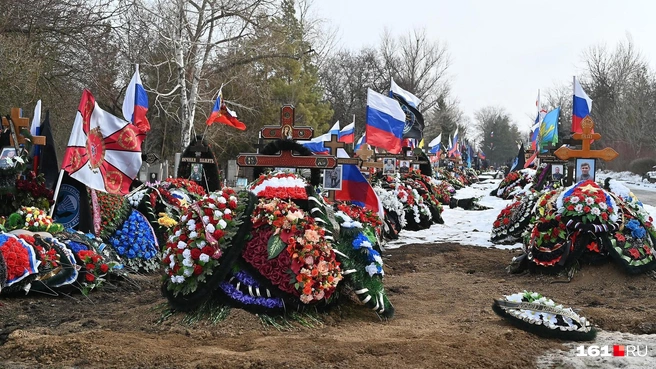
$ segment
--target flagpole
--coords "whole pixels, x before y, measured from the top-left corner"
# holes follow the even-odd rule
[[[54,213],[54,210],[56,205],[57,199],[64,173],[64,169],[61,169],[55,189],[53,196],[53,203],[51,206],[49,216],[52,217]]]
[[[574,105],[572,105],[572,114],[571,121],[570,134],[571,136],[574,132],[572,131],[574,127],[573,128],[574,109]],[[577,76],[573,76],[573,83],[572,87],[573,87],[572,99],[574,100],[575,93],[576,77]]]

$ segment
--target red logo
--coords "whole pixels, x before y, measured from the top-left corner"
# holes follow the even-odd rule
[[[626,355],[625,350],[625,346],[623,345],[614,345],[613,348],[613,356],[624,356]]]

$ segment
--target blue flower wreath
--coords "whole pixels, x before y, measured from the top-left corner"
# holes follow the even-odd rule
[[[630,230],[631,230],[631,234],[633,238],[639,239],[643,239],[646,235],[646,231],[639,221],[633,219],[626,223],[626,228]]]
[[[128,218],[123,224],[110,238],[108,243],[112,246],[119,256],[131,259],[139,258],[147,260],[154,258],[158,253],[156,241],[150,225],[148,221],[142,214],[135,210],[133,210]]]
[[[269,309],[277,309],[285,307],[282,299],[278,297],[252,296],[237,289],[234,285],[227,281],[219,283],[219,286],[226,295],[238,302],[247,306],[260,306]],[[234,274],[234,276],[242,285],[249,286],[253,289],[260,288],[260,284],[248,274],[244,271],[240,271]]]
[[[380,253],[373,249],[370,239],[363,233],[361,231],[353,241],[352,244],[354,250],[362,250],[367,256],[367,260],[370,264],[373,263],[375,264],[378,274],[383,274],[383,267],[382,262],[376,260],[377,255],[380,259]]]

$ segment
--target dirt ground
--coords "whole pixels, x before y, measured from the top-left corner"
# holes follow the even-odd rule
[[[139,287],[123,282],[115,289],[93,291],[87,299],[80,295],[65,297],[30,296],[0,299],[0,368],[87,367],[118,368],[458,368],[530,368],[535,366],[536,357],[548,349],[563,348],[560,341],[543,339],[515,328],[494,314],[491,308],[493,298],[527,289],[540,292],[560,303],[577,308],[597,326],[605,330],[638,333],[656,333],[656,323],[654,319],[656,283],[650,276],[629,277],[612,264],[582,268],[570,283],[551,283],[564,278],[539,275],[508,275],[504,268],[518,251],[489,249],[448,244],[406,246],[386,252],[386,287],[396,310],[395,318],[383,322],[372,312],[354,302],[348,301],[330,312],[318,316],[321,322],[308,327],[295,323],[282,330],[261,322],[259,317],[238,309],[232,309],[226,319],[216,324],[205,321],[186,325],[181,314],[176,314],[161,322],[164,299],[160,296],[158,276],[135,278]]]

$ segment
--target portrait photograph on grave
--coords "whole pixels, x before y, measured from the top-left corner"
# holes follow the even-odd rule
[[[191,164],[191,172],[190,179],[196,181],[200,181],[202,180],[203,170],[203,165],[199,163],[193,163],[195,164]]]
[[[324,175],[323,186],[324,190],[342,190],[342,167],[343,166],[339,165],[332,169],[328,169],[324,170]]]
[[[399,163],[399,172],[402,173],[408,173],[409,171],[410,165],[410,161],[408,160],[401,160]]]
[[[576,176],[575,178],[576,182],[587,180],[595,180],[595,159],[587,159],[578,158],[576,161]]]
[[[12,159],[16,156],[16,149],[13,147],[4,147],[1,152],[0,155],[0,168],[7,168],[12,167],[16,164],[15,163]]]
[[[396,166],[396,159],[394,158],[386,158],[384,159],[383,160],[383,173],[388,174],[392,174],[395,172]]]
[[[551,168],[551,176],[553,181],[559,181],[563,178],[564,174],[564,165],[560,164],[553,164]]]
[[[420,165],[418,164],[412,164],[412,169],[414,170],[418,170],[416,171],[420,170]]]

